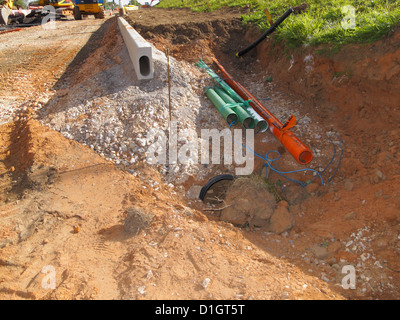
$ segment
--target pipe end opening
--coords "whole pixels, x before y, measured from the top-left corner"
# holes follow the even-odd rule
[[[141,56],[139,60],[139,62],[140,74],[143,76],[148,76],[150,73],[150,60],[148,56]]]
[[[265,121],[259,121],[256,126],[256,128],[255,126],[256,132],[264,132],[268,130],[269,126],[267,122]]]
[[[229,125],[230,125],[235,122],[237,125],[238,121],[238,118],[236,114],[231,114],[227,117],[227,121]]]
[[[308,151],[304,151],[300,154],[299,159],[300,163],[303,164],[307,164],[313,159],[313,155],[312,152],[307,150]]]
[[[253,129],[255,125],[254,119],[250,117],[245,119],[244,118],[243,125],[246,129]]]

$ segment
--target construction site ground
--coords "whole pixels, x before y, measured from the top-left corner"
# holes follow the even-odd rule
[[[400,164],[399,135],[400,109],[400,29],[377,43],[345,46],[339,50],[329,45],[291,49],[267,40],[239,60],[234,54],[260,36],[255,30],[241,26],[240,11],[231,9],[208,13],[148,8],[129,13],[126,18],[141,35],[170,58],[173,117],[184,127],[198,130],[202,127],[224,129],[227,125],[203,94],[209,78],[193,64],[202,59],[212,67],[212,57],[216,57],[236,79],[258,98],[283,122],[293,113],[299,122],[292,130],[313,150],[314,158],[308,166],[299,165],[270,132],[256,133],[255,151],[262,154],[275,149],[282,154],[277,163],[282,172],[310,168],[320,171],[325,182],[310,172],[293,173],[290,178],[313,182],[304,188],[272,172],[267,174],[271,183],[281,182],[281,200],[273,210],[286,210],[292,219],[287,230],[281,232],[271,227],[238,226],[222,219],[220,207],[198,200],[198,191],[211,178],[220,173],[233,173],[234,165],[186,166],[173,171],[147,164],[139,155],[146,130],[167,125],[169,103],[164,60],[155,61],[155,79],[142,82],[137,80],[114,16],[107,16],[105,20],[57,21],[55,29],[38,26],[0,35],[0,143],[0,299],[176,299],[279,300],[288,299],[359,300],[400,298]],[[356,273],[355,288],[342,286],[349,265]],[[264,161],[256,158],[253,179],[265,176]],[[259,198],[249,195],[248,206],[264,205],[261,192]],[[137,148],[130,154],[120,142],[125,139]],[[103,145],[95,136],[100,125],[105,135]],[[55,287],[49,287],[49,274],[55,274]],[[106,136],[106,128],[112,128],[113,136]],[[119,110],[114,122],[114,110]]]

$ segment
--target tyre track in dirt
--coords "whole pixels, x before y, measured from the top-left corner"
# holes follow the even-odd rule
[[[64,73],[67,67],[82,47],[87,43],[90,38],[102,25],[104,21],[89,19],[81,21],[70,21],[56,22],[55,29],[46,29],[41,26],[37,26],[24,29],[18,32],[1,35],[0,54],[0,82],[4,84],[0,89],[0,121],[4,118],[9,119],[16,113],[18,108],[23,104],[24,107],[36,107],[38,103],[43,106],[53,94],[52,87]]]

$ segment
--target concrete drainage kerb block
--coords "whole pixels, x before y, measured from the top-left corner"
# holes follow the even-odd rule
[[[152,79],[154,76],[153,64],[152,53],[152,46],[142,38],[138,32],[123,18],[119,17],[118,20],[118,25],[129,53],[131,59],[138,79],[141,80]]]

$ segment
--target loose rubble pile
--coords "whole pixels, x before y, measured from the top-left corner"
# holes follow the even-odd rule
[[[62,133],[66,137],[80,142],[88,146],[103,156],[135,174],[135,166],[144,162],[158,165],[160,172],[165,175],[167,182],[182,183],[191,175],[195,175],[199,178],[206,176],[211,169],[193,161],[186,163],[178,163],[168,166],[168,163],[154,163],[148,154],[151,146],[163,137],[168,137],[169,123],[169,105],[171,105],[171,121],[177,124],[178,142],[178,149],[193,139],[200,139],[200,129],[209,128],[218,128],[222,130],[226,125],[215,110],[204,100],[201,79],[206,76],[196,67],[184,62],[179,62],[170,56],[169,63],[165,54],[154,48],[153,56],[155,75],[154,80],[142,81],[132,78],[133,70],[128,75],[126,64],[131,63],[126,56],[125,62],[72,86],[68,91],[54,97],[39,113],[43,123]],[[168,79],[168,68],[170,68],[170,79]],[[102,83],[107,83],[107,87],[101,87]],[[169,85],[171,91],[169,100]],[[68,93],[73,92],[73,96]]]
[[[204,96],[204,87],[214,83],[205,72],[194,65],[176,60],[172,57],[167,58],[164,53],[153,47],[155,79],[141,82],[135,78],[126,49],[122,48],[116,64],[109,68],[85,77],[80,76],[61,83],[56,93],[46,103],[24,104],[25,108],[29,105],[38,111],[41,122],[60,132],[66,137],[88,146],[117,165],[135,175],[137,170],[143,163],[155,165],[168,183],[181,186],[191,175],[197,181],[203,181],[214,175],[222,173],[234,173],[234,165],[224,164],[223,169],[219,166],[200,164],[201,129],[213,129],[222,130],[227,128],[227,124]],[[273,84],[267,93],[263,84],[249,76],[245,80],[248,87],[261,99],[269,95],[266,105],[277,117],[283,120],[294,114],[298,120],[297,134],[308,142],[308,137],[316,138],[320,143],[319,148],[313,148],[315,159],[310,168],[322,169],[322,165],[326,163],[331,155],[331,147],[328,140],[324,139],[322,129],[312,122],[307,115],[303,115],[284,103],[284,99],[273,92]],[[173,128],[177,134],[176,152],[187,161],[169,162],[168,155],[169,147],[170,121]],[[262,139],[263,143],[275,142],[273,138],[267,131]],[[85,65],[97,64],[95,57],[85,60]],[[160,151],[165,152],[165,156],[156,158]],[[16,114],[9,114],[6,121]],[[168,80],[168,68],[170,76]]]

